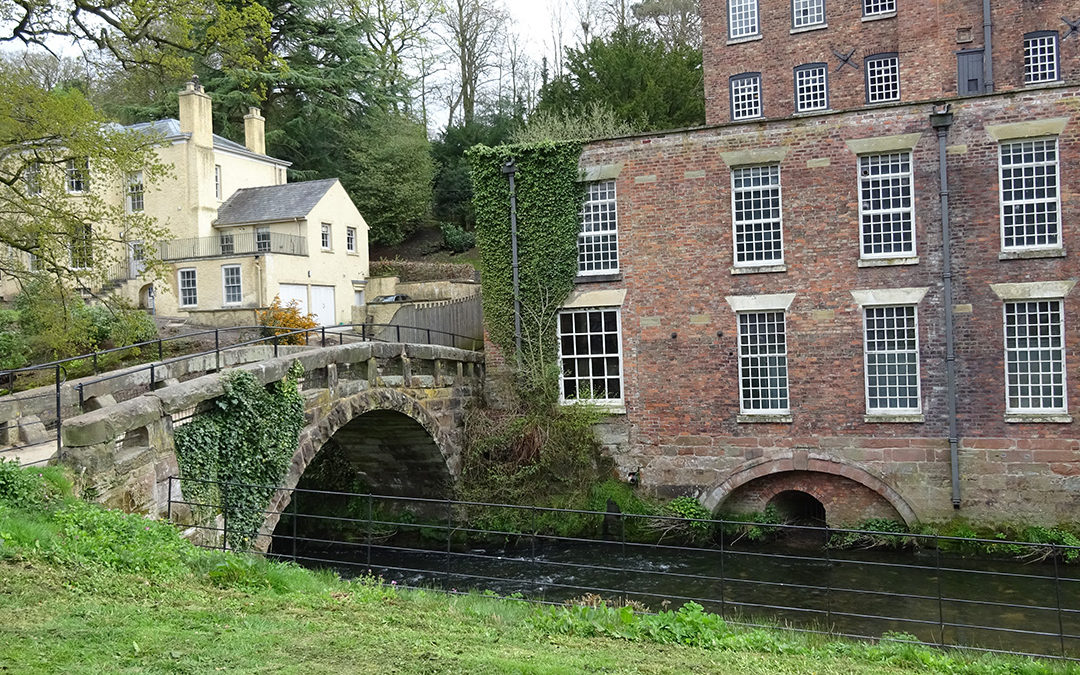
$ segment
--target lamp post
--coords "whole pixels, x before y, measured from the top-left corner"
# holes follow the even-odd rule
[[[519,279],[519,267],[517,229],[517,211],[515,177],[517,169],[516,164],[512,158],[501,169],[503,174],[508,176],[510,193],[510,209],[513,287],[514,305],[514,322],[516,358],[520,365],[522,346],[521,323],[521,309]]]

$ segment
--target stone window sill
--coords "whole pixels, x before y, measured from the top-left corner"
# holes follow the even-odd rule
[[[745,43],[762,40],[764,36],[760,33],[756,35],[737,38],[727,40],[726,45],[733,45]]]
[[[1012,413],[1006,413],[1005,418],[1005,423],[1014,423],[1018,424],[1025,423],[1041,423],[1064,424],[1072,423],[1073,419],[1071,415],[1064,413],[1049,413],[1045,414],[1035,413],[1026,414]]]
[[[881,267],[887,267],[913,265],[918,265],[921,259],[917,256],[912,257],[882,258],[858,259],[858,267],[862,268]]]
[[[624,403],[592,403],[593,406],[602,413],[609,415],[625,415],[627,410]],[[560,400],[562,406],[570,406],[577,405],[584,401],[578,400]]]
[[[924,414],[866,414],[864,417],[864,422],[869,423],[924,423]]]
[[[794,35],[795,34],[810,32],[814,31],[821,30],[828,28],[828,24],[826,23],[812,25],[794,28],[790,29],[789,33]]]
[[[790,414],[745,414],[741,413],[737,415],[737,423],[793,423],[793,416]]]
[[[1044,249],[1032,249],[1008,250],[1000,252],[998,256],[999,260],[1037,259],[1042,258],[1057,258],[1066,256],[1066,250],[1063,248],[1048,248]]]
[[[749,266],[744,267],[740,266],[734,266],[730,268],[730,274],[736,275],[787,272],[786,264],[780,264],[778,265],[771,265]]]
[[[576,284],[580,284],[621,281],[623,279],[621,272],[614,272],[616,273],[588,275],[579,275],[575,277],[574,282]]]
[[[891,11],[893,12],[888,12],[866,16],[861,17],[861,21],[865,23],[874,21],[883,20],[894,18],[898,15],[896,11]]]

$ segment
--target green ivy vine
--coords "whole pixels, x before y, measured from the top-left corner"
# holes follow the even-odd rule
[[[558,309],[572,289],[577,270],[577,243],[584,186],[580,181],[578,165],[582,146],[574,142],[544,142],[533,144],[506,145],[493,148],[478,144],[469,151],[478,244],[480,248],[483,279],[483,308],[490,338],[508,357],[515,352],[509,180],[501,170],[510,159],[516,163],[516,183],[520,286],[523,334],[523,361],[534,363],[553,362],[556,351],[554,322]]]
[[[299,433],[305,423],[304,406],[298,383],[304,368],[296,361],[284,379],[267,387],[262,386],[248,371],[231,371],[223,376],[224,394],[215,400],[212,409],[200,414],[174,433],[181,478],[213,481],[207,484],[192,480],[183,482],[184,497],[191,502],[220,505],[227,524],[226,542],[233,549],[246,550],[251,548],[275,489],[268,487],[278,485],[285,476],[298,445]],[[202,517],[209,515],[205,510],[195,515]]]

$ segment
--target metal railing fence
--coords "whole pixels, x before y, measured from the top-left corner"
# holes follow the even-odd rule
[[[859,639],[875,639],[891,631],[915,636],[901,639],[930,646],[1080,662],[1080,568],[1080,547],[929,535],[563,509],[263,486],[174,477],[169,479],[169,520],[181,507],[215,515],[190,527],[209,547],[226,548],[230,530],[227,507],[183,500],[179,495],[193,483],[221,488],[253,488],[288,496],[287,506],[262,513],[279,520],[268,556],[305,565],[394,578],[397,587],[421,587],[455,593],[487,589],[541,603],[558,604],[593,593],[611,601],[636,601],[653,610],[674,603],[696,602],[736,624],[766,627],[780,625],[790,630]],[[906,550],[876,552],[835,546],[844,537],[895,537]],[[679,543],[657,533],[697,524],[715,534],[704,544]],[[606,536],[566,536],[543,529],[555,519],[577,519]],[[477,526],[477,515],[512,514],[522,531]],[[975,546],[1010,552],[1014,559],[959,556],[947,550]],[[328,500],[351,500],[350,516],[307,510]],[[749,544],[740,535],[750,528],[788,546]]]
[[[167,261],[238,255],[263,254],[269,253],[307,256],[307,239],[303,236],[278,233],[260,233],[254,232],[234,233],[224,232],[212,236],[167,240],[158,244],[160,260]]]

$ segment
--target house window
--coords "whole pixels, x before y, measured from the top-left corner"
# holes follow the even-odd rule
[[[127,204],[129,212],[135,213],[144,211],[144,195],[143,176],[142,171],[129,174],[127,182]]]
[[[91,224],[87,223],[83,223],[76,226],[76,230],[72,238],[70,251],[72,267],[76,269],[87,269],[93,267],[93,229]]]
[[[1062,300],[1007,301],[1004,305],[1004,324],[1007,413],[1066,413],[1064,333]]]
[[[192,268],[178,270],[179,284],[179,298],[181,307],[190,307],[197,305],[197,291],[196,270]]]
[[[224,304],[228,305],[241,303],[242,297],[241,269],[239,265],[227,265],[222,267],[223,277],[223,292]]]
[[[260,253],[271,252],[271,235],[270,228],[265,226],[256,227],[256,251]]]
[[[220,249],[221,255],[233,255],[235,251],[234,240],[234,234],[221,234],[219,237]]]
[[[331,235],[331,225],[327,223],[321,223],[321,248],[324,250],[330,250],[332,242]]]
[[[88,158],[75,158],[67,160],[66,166],[66,188],[69,193],[83,193],[89,191],[89,165]]]
[[[864,307],[864,356],[867,411],[872,414],[889,414],[918,413],[921,408],[918,337],[916,308],[912,306]]]
[[[761,85],[761,73],[745,73],[731,77],[730,83],[732,119],[737,120],[756,118],[762,116]]]
[[[828,109],[827,82],[827,63],[815,63],[800,66],[795,69],[795,89],[796,111],[803,112]]]
[[[215,165],[214,167],[215,195],[216,199],[221,200],[222,198],[222,171],[220,165]]]
[[[592,182],[587,185],[585,198],[580,211],[581,227],[578,238],[578,275],[593,275],[619,272],[618,252],[616,185],[615,180]]]
[[[348,252],[352,253],[356,252],[356,227],[347,227],[346,232],[346,247]]]
[[[622,401],[621,350],[620,312],[617,308],[561,310],[558,323],[559,353],[561,369],[561,396],[564,401],[584,399],[613,403]]]
[[[896,0],[863,0],[863,16],[874,16],[896,12]]]
[[[28,196],[37,196],[42,193],[41,178],[41,164],[35,161],[28,163],[24,170],[23,177],[27,197]]]
[[[895,101],[900,99],[900,88],[898,62],[898,57],[895,53],[888,55],[880,55],[867,58],[865,62],[866,92],[868,103]]]
[[[780,264],[783,260],[782,219],[780,181],[780,170],[778,165],[735,168],[732,172],[732,181],[734,260],[736,266],[752,266],[766,264]]]
[[[801,28],[823,24],[825,23],[825,15],[824,0],[793,0],[792,9],[792,24],[794,28]]]
[[[884,154],[859,156],[860,184],[861,258],[889,258],[915,255],[914,228],[914,203],[912,187],[912,156],[910,151]]]
[[[1001,233],[1003,250],[1060,247],[1060,208],[1058,155],[1057,138],[1002,143],[999,147]]]
[[[1049,31],[1042,31],[1025,35],[1023,43],[1024,51],[1024,61],[1025,83],[1029,84],[1058,81],[1059,77],[1058,46],[1058,33]]]
[[[365,296],[365,290],[354,290],[354,306],[360,307],[366,305]]]
[[[739,313],[739,346],[740,406],[743,413],[785,414],[789,412],[788,374],[786,348],[785,315],[783,311]]]
[[[728,0],[729,10],[729,38],[734,39],[757,35],[759,31],[758,0]]]

